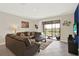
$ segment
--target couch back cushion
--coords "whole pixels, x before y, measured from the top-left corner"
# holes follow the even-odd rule
[[[25,36],[28,36],[28,32],[19,32],[16,34],[19,36],[22,34],[20,33],[24,33]]]

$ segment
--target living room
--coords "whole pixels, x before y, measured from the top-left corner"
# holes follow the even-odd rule
[[[46,4],[42,3],[38,3],[34,4],[30,3],[3,3],[1,4],[0,5],[0,29],[1,27],[0,32],[0,55],[6,56],[9,55],[7,56],[23,55],[27,55],[25,56],[29,55],[32,56],[30,55],[41,56],[51,56],[58,55],[62,56],[60,55],[67,56],[65,55],[71,56],[75,55],[68,52],[68,37],[71,33],[74,37],[73,29],[74,19],[74,14],[76,9],[78,5],[78,3],[50,3],[51,4],[47,3]],[[36,48],[33,47],[28,49],[23,45],[25,44],[24,43],[20,43],[16,41],[12,41],[10,40],[14,40],[12,39],[24,40],[23,42],[27,41],[25,40],[27,39],[31,39],[31,40],[36,42],[33,42],[39,46],[36,46]],[[51,28],[49,32],[44,31],[45,29],[44,25],[49,24],[55,24],[58,23],[60,24],[59,29],[59,30],[56,27],[56,24],[55,26],[51,25],[46,28],[47,30],[47,28]],[[29,51],[31,50],[30,49],[35,51],[32,52],[37,54],[33,54]],[[59,35],[59,40],[57,40],[57,34],[59,34],[58,37]],[[25,50],[27,49],[27,50],[25,53],[24,49]],[[55,29],[52,30],[52,28],[56,28]],[[22,48],[23,46],[23,49],[20,49],[20,47]],[[26,44],[29,45],[30,45],[30,43]],[[16,35],[17,33],[17,37],[15,37]],[[55,36],[55,40],[53,39]],[[49,34],[52,33],[54,34]],[[55,30],[57,29],[57,31]],[[19,50],[18,48],[19,46]],[[53,48],[53,52],[52,50]],[[39,37],[40,36],[42,37]],[[50,37],[51,36],[53,37]],[[65,51],[67,52],[64,52]]]

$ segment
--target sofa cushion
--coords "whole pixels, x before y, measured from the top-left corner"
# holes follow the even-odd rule
[[[25,37],[25,35],[26,34],[22,33],[21,32],[20,37]]]
[[[19,37],[21,33],[24,33],[25,36],[28,36],[28,32],[18,32],[17,34]]]
[[[26,39],[25,43],[26,43],[27,46],[32,46],[31,40],[30,39]]]
[[[16,33],[16,35],[20,36],[21,32],[17,32],[19,33]]]

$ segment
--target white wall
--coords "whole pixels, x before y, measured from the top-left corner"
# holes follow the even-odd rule
[[[66,42],[68,42],[68,35],[71,34],[73,35],[73,22],[74,18],[72,17],[75,15],[71,14],[67,14],[69,15],[65,15],[61,17],[61,41]],[[63,26],[64,19],[65,20],[70,20],[71,22],[70,26]]]
[[[51,17],[43,19],[40,21],[39,21],[38,25],[39,23],[39,27],[38,31],[42,32],[43,31],[42,22],[45,21],[58,20],[62,21],[61,22],[61,41],[66,42],[67,42],[67,39],[69,34],[73,34],[73,23],[70,24],[70,26],[63,26],[63,22],[66,20],[70,20],[72,23],[73,21],[72,20],[74,19],[73,16],[74,16],[72,12],[71,14],[59,15],[60,16]]]
[[[63,26],[62,24],[64,21],[65,20],[71,20],[71,21],[72,23],[72,19],[73,14],[59,15],[60,16],[51,17],[37,21],[25,19],[17,16],[5,13],[1,12],[0,13],[0,44],[2,41],[3,43],[5,39],[5,35],[8,33],[11,33],[12,31],[11,27],[12,25],[16,25],[17,27],[17,31],[37,31],[42,32],[43,30],[42,25],[42,21],[46,21],[55,20],[61,20],[61,37],[61,41],[66,42],[67,42],[67,38],[69,34],[73,34],[73,24],[71,23],[72,24],[69,26]],[[23,29],[21,27],[21,21],[24,20],[29,22],[29,28]],[[39,30],[36,30],[34,25],[37,24],[39,28],[37,29]]]
[[[4,42],[5,40],[5,35],[8,33],[12,33],[12,28],[11,30],[12,25],[16,25],[17,27],[17,31],[35,31],[35,26],[34,28],[35,22],[34,21],[26,19],[13,15],[1,12],[0,13],[0,43]],[[22,28],[21,27],[21,21],[23,20],[30,22],[29,23],[29,28],[24,29]]]

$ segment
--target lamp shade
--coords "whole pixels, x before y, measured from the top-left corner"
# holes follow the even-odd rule
[[[16,33],[17,27],[14,23],[11,27],[12,29],[12,33]]]

